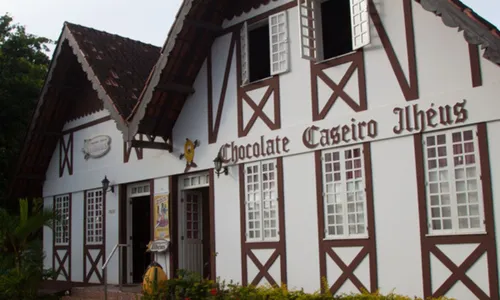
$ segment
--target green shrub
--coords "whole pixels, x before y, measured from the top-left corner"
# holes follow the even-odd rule
[[[312,293],[306,293],[302,290],[298,291],[289,290],[285,284],[280,287],[264,286],[242,286],[231,281],[227,285],[225,281],[214,281],[203,279],[199,275],[180,270],[177,277],[170,279],[154,288],[153,293],[144,295],[141,299],[148,300],[175,300],[179,299],[188,300],[199,300],[203,299],[222,300],[423,300],[420,298],[413,298],[392,293],[385,295],[378,293],[372,293],[348,294],[333,296],[329,292],[323,293],[318,292]],[[426,300],[453,300],[449,298],[440,297]]]

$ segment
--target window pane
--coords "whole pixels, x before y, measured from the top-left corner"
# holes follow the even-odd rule
[[[99,229],[103,228],[104,217],[103,204],[103,194],[101,189],[97,189],[95,190],[86,192],[86,224],[87,231],[86,234],[86,240],[87,244],[98,244],[102,243],[103,239],[103,231]]]
[[[323,181],[325,213],[325,227],[327,236],[333,237],[338,236],[366,234],[365,195],[364,174],[363,165],[362,150],[360,146],[356,147],[339,150],[332,150],[324,151],[323,156]]]
[[[425,136],[424,152],[426,161],[424,165],[426,169],[427,193],[430,224],[433,230],[451,230],[455,232],[462,230],[478,229],[482,227],[483,212],[479,201],[480,187],[479,155],[475,130],[467,128],[462,130],[455,130],[442,133],[432,133]]]
[[[246,167],[246,180],[245,184],[247,188],[246,193],[246,201],[247,237],[250,239],[261,239],[259,240],[276,239],[278,236],[278,208],[277,201],[278,201],[276,168],[274,167],[275,161],[268,161],[251,165]]]

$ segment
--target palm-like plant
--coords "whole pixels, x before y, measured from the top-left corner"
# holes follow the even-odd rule
[[[20,210],[19,215],[12,215],[6,210],[0,207],[0,252],[12,253],[14,257],[15,267],[18,272],[21,272],[22,266],[23,256],[29,248],[32,241],[36,239],[39,232],[45,225],[52,229],[55,221],[58,220],[58,215],[51,210],[42,210],[42,201],[39,199],[33,201],[32,213],[30,215],[28,200],[26,199],[20,199]]]

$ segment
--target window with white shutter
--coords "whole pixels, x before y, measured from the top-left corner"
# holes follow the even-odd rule
[[[277,175],[276,160],[270,160],[253,163],[245,164],[245,192],[246,238],[247,241],[276,241],[279,239],[278,210],[278,203],[279,199],[277,183]]]
[[[270,16],[266,19],[249,25],[245,22],[242,27],[240,32],[241,74],[241,84],[245,84],[257,81],[279,74],[289,71],[289,49],[287,13],[285,11]]]
[[[365,238],[368,236],[367,225],[367,217],[364,163],[362,145],[353,147],[328,150],[322,152],[323,193],[325,234],[325,239]]]
[[[102,244],[104,235],[104,213],[103,206],[104,202],[102,189],[98,189],[94,190],[86,191],[86,243],[91,245],[94,244]]]
[[[241,72],[242,84],[247,84],[249,81],[249,70],[248,61],[249,63],[248,54],[248,30],[247,23],[245,22],[242,27],[240,33],[240,44],[241,50],[240,48],[241,58]]]
[[[298,0],[300,32],[301,52],[303,58],[315,61],[321,61],[343,55],[370,44],[370,35],[368,5],[368,0]]]
[[[456,234],[485,232],[483,197],[481,179],[480,159],[478,148],[477,128],[475,126],[430,133],[423,135],[424,159],[429,234]]]
[[[285,12],[278,13],[269,17],[269,31],[270,37],[271,71],[271,75],[274,75],[282,73],[287,72],[289,67],[288,59],[288,34],[287,30],[288,26],[286,10]]]
[[[70,207],[70,196],[68,195],[55,196],[55,212],[59,215],[60,219],[55,222],[54,230],[55,240],[55,245],[65,245],[69,244],[70,234],[69,229]]]

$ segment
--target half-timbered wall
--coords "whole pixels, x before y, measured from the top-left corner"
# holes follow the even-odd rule
[[[72,280],[83,281],[83,266],[76,263],[76,256],[83,258],[83,220],[78,221],[84,214],[83,191],[99,188],[105,175],[113,185],[183,174],[187,163],[178,156],[183,153],[186,139],[200,141],[195,150],[193,172],[213,168],[213,160],[220,149],[227,143],[226,159],[241,150],[235,147],[251,145],[279,137],[281,151],[265,157],[244,157],[236,162],[228,161],[229,174],[214,178],[216,276],[229,280],[251,283],[256,277],[281,281],[284,277],[289,287],[313,291],[319,289],[323,274],[335,292],[355,292],[360,287],[420,296],[435,292],[453,274],[452,279],[464,275],[450,264],[437,265],[435,258],[428,258],[431,245],[421,234],[421,183],[417,178],[419,166],[414,136],[417,130],[399,130],[398,115],[404,108],[426,111],[458,103],[467,110],[466,118],[456,123],[427,127],[424,131],[441,130],[485,123],[489,153],[492,207],[496,226],[487,232],[500,238],[499,213],[500,159],[490,153],[500,152],[500,139],[496,133],[500,130],[500,114],[494,109],[498,104],[500,68],[482,57],[482,50],[467,45],[461,33],[443,25],[440,18],[423,10],[415,1],[369,0],[371,43],[351,54],[324,62],[315,63],[301,57],[297,8],[294,1],[279,0],[252,10],[224,23],[225,32],[215,40],[193,86],[196,92],[187,99],[173,132],[174,152],[145,149],[139,151],[127,149],[113,121],[104,110],[73,121],[65,125],[65,137],[72,135],[72,176],[66,171],[60,176],[59,144],[54,153],[44,187],[45,204],[50,206],[55,195],[72,193],[72,210],[78,220],[72,222],[72,237],[82,239],[71,243],[81,249],[72,253]],[[364,173],[368,236],[363,239],[331,241],[323,239],[324,217],[320,208],[323,198],[321,152],[339,146],[362,146],[352,141],[338,145],[315,145],[306,129],[313,125],[323,129],[366,122],[374,121],[372,136],[364,139]],[[262,272],[267,259],[257,257],[260,266],[248,255],[254,251],[245,240],[242,228],[247,225],[242,216],[244,180],[239,165],[275,158],[281,162],[282,170],[284,244],[275,245],[281,260]],[[269,16],[285,10],[287,16],[288,70],[261,81],[242,85],[244,62],[242,58],[242,21],[250,25]],[[108,192],[106,196],[106,257],[118,240],[118,189],[115,185],[115,193]],[[82,150],[84,140],[99,135],[109,135],[112,149],[102,157],[85,159]],[[467,276],[492,299],[489,272],[498,272],[498,259],[489,260],[489,269],[471,268]],[[472,284],[458,284],[447,290],[447,296],[475,295],[467,289]],[[44,230],[44,248],[49,258],[54,257],[51,231]],[[109,282],[117,281],[117,257],[110,263]],[[465,252],[468,246],[453,237],[453,242]],[[500,254],[499,249],[488,244],[488,253]],[[431,265],[432,282],[428,283],[429,261]],[[46,266],[52,265],[52,260],[46,259]],[[245,259],[247,264],[234,264]]]

